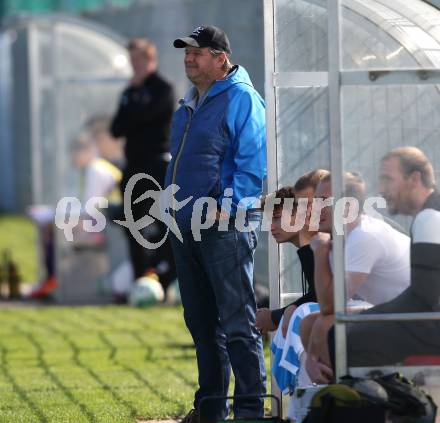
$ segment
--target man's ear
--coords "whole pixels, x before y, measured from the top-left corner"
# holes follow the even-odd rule
[[[422,184],[422,179],[421,172],[416,170],[417,171],[414,171],[410,174],[409,179],[410,180],[412,185],[417,186],[421,184]]]
[[[221,52],[221,53],[217,55],[219,66],[219,68],[222,68],[226,60],[226,54],[225,52]]]

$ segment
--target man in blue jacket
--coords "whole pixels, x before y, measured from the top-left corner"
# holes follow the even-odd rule
[[[231,365],[235,378],[235,395],[265,394],[266,376],[261,336],[255,326],[256,305],[253,288],[253,257],[257,242],[256,230],[251,230],[252,208],[257,206],[254,200],[261,195],[263,181],[266,175],[265,103],[253,87],[245,68],[230,63],[231,46],[224,31],[214,26],[199,26],[189,36],[174,40],[174,47],[185,49],[185,71],[193,86],[181,102],[181,107],[174,113],[171,136],[171,161],[168,168],[165,186],[178,185],[174,200],[179,206],[171,209],[181,237],[171,236],[184,310],[185,321],[195,343],[199,376],[199,388],[195,394],[194,409],[183,419],[183,423],[207,422],[226,417],[227,405],[225,400],[200,401],[207,396],[227,395]],[[259,417],[263,415],[263,400],[247,398],[234,401],[234,413],[236,418]],[[213,221],[213,226],[194,226],[193,214]],[[238,215],[245,217],[247,231],[238,230]],[[208,212],[203,214],[203,199],[209,197]]]

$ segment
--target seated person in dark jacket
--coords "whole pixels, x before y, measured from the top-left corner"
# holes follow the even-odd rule
[[[313,253],[309,246],[310,240],[314,233],[308,231],[309,208],[311,207],[315,190],[319,182],[329,172],[322,169],[317,169],[306,174],[300,177],[293,187],[287,187],[279,189],[275,193],[275,198],[281,198],[280,202],[274,206],[271,228],[271,233],[277,243],[291,242],[298,248],[297,253],[300,260],[302,271],[302,279],[303,295],[294,302],[285,307],[275,310],[264,308],[257,310],[256,326],[263,332],[273,331],[277,329],[283,315],[284,317],[282,331],[285,337],[290,317],[294,311],[298,306],[307,302],[317,302],[314,285],[313,272],[314,266]],[[298,209],[298,205],[301,200],[307,198],[307,204],[308,212],[302,229],[298,231],[287,231],[283,229],[281,221],[284,204],[287,198],[293,198],[293,205],[290,226],[294,226]],[[262,209],[265,206],[267,197],[262,200]]]

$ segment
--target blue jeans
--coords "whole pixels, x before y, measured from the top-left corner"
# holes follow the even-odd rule
[[[253,287],[253,257],[257,242],[257,231],[241,232],[232,227],[225,231],[218,231],[215,227],[201,231],[201,241],[195,241],[190,233],[183,233],[183,243],[171,235],[171,240],[175,258],[184,312],[185,321],[195,343],[199,378],[199,388],[195,394],[194,407],[205,417],[212,419],[221,419],[227,417],[227,401],[204,401],[200,410],[200,400],[205,397],[218,395],[227,396],[231,366],[235,377],[235,395],[265,394],[266,376],[261,335],[255,327],[256,304]],[[236,418],[259,417],[263,416],[263,401],[259,399],[242,399],[234,401],[234,413]]]

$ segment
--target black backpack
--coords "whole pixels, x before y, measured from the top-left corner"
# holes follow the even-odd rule
[[[437,407],[431,397],[398,373],[383,375],[379,373],[373,373],[370,378],[355,378],[348,376],[341,378],[340,383],[327,386],[318,392],[312,400],[311,409],[303,423],[319,423],[323,422],[330,423],[334,422],[341,423],[380,423],[385,422],[385,416],[394,423],[435,423]]]

